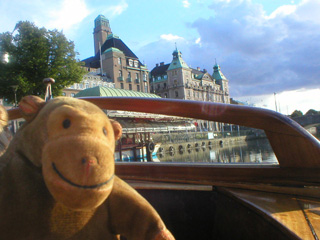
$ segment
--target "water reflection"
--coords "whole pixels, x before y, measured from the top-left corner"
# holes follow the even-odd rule
[[[264,163],[277,164],[278,162],[267,139],[259,139],[257,140],[243,141],[231,144],[226,144],[209,147],[203,147],[188,149],[183,150],[185,151],[177,151],[173,154],[167,151],[161,154],[160,153],[156,154],[161,162],[194,162],[217,163],[252,163],[259,164]]]

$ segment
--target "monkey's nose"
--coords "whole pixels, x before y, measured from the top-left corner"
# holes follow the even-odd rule
[[[93,166],[97,164],[98,164],[98,159],[94,157],[84,157],[81,159],[81,163],[87,165]]]

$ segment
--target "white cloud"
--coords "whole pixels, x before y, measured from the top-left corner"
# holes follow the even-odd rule
[[[174,35],[170,33],[171,34],[162,34],[160,37],[161,39],[169,41],[177,40],[181,40],[184,38],[176,35]]]
[[[320,13],[320,1],[318,0],[303,0],[297,7],[296,14],[295,12],[295,17],[301,21],[305,21],[312,22],[318,24],[320,24],[320,16],[319,11]]]
[[[223,72],[229,80],[231,97],[268,94],[303,88],[309,89],[320,88],[320,64],[319,60],[320,52],[319,44],[320,40],[320,20],[318,21],[320,14],[320,0],[306,0],[292,8],[282,7],[275,11],[272,17],[266,18],[262,5],[254,4],[250,1],[231,0],[222,2],[216,2],[211,6],[215,17],[205,19],[201,18],[194,22],[192,26],[197,30],[201,39],[201,46],[193,42],[194,45],[190,46],[190,59],[185,57],[185,61],[190,65],[204,65],[208,69],[212,68],[212,63],[216,57]]]
[[[269,109],[276,110],[276,106],[278,111],[282,113],[287,115],[291,114],[294,110],[299,110],[305,113],[309,110],[312,109],[319,111],[320,109],[320,89],[314,89],[308,90],[303,88],[301,89],[289,91],[285,91],[280,93],[265,95],[245,97],[240,97],[235,99],[252,104],[253,104],[257,107],[267,108]]]
[[[189,8],[191,4],[190,3],[188,0],[185,0],[181,3],[183,3],[183,7],[188,8]]]
[[[87,7],[84,0],[63,0],[57,7],[49,11],[49,14],[45,16],[49,18],[48,19],[47,28],[55,28],[62,29],[66,31],[70,30],[75,25],[81,22],[84,18],[88,16],[90,12]],[[44,20],[43,18],[42,21]]]
[[[128,5],[126,1],[122,0],[123,1],[119,1],[121,2],[115,5],[113,5],[109,7],[108,6],[104,12],[103,10],[103,14],[104,14],[109,17],[107,18],[112,18],[116,16],[121,15],[128,7]]]
[[[265,17],[268,19],[272,19],[280,16],[283,17],[287,15],[289,15],[295,12],[295,11],[297,7],[296,5],[284,5],[278,8],[268,16]]]
[[[76,26],[86,17],[90,14],[90,12],[86,5],[85,0],[65,0],[47,1],[39,0],[29,1],[12,0],[8,1],[0,1],[0,32],[5,31],[12,31],[15,25],[19,21],[23,21],[27,20],[35,23],[39,27],[44,27],[48,29],[55,29],[62,30],[66,33],[74,33],[77,28]]]

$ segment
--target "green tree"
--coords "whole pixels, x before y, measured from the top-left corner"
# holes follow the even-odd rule
[[[320,112],[313,109],[309,109],[306,113],[305,115],[316,115],[320,114]]]
[[[303,116],[303,114],[300,110],[296,110],[289,116],[293,117],[291,118]]]
[[[33,23],[26,21],[21,21],[16,24],[15,30],[11,33],[7,32],[0,34],[0,48],[3,53],[9,53],[9,63],[0,62],[0,96],[7,99],[12,102],[14,101],[13,85],[18,85],[17,96],[17,100],[26,95],[38,95],[43,96],[45,93],[45,86],[42,79],[50,77],[55,79],[55,84],[52,85],[53,96],[61,95],[62,91],[65,87],[81,81],[85,71],[81,66],[80,62],[76,58],[77,54],[74,49],[74,42],[68,41],[61,31],[53,30],[48,30],[44,28],[38,28]]]

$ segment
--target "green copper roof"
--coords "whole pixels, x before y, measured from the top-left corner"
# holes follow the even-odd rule
[[[128,90],[119,89],[97,86],[97,87],[85,89],[76,94],[75,97],[136,97],[155,98],[160,98],[158,95],[147,93],[140,92]]]
[[[118,52],[124,54],[121,50],[120,50],[116,48],[112,47],[107,49],[102,53],[113,52]]]
[[[109,34],[107,37],[107,39],[115,38],[119,39],[121,38],[117,35],[113,34]]]
[[[213,68],[214,72],[213,71],[212,77],[217,80],[227,80],[227,79],[222,72],[221,73],[220,66],[216,64],[215,64]]]
[[[102,21],[100,20],[110,21],[103,15],[101,14],[97,16],[95,20],[96,21]]]
[[[167,71],[174,70],[172,69],[184,68],[189,69],[188,65],[185,62],[182,58],[182,53],[178,50],[177,49],[171,54],[173,55],[173,59]]]
[[[110,27],[109,22],[109,20],[104,16],[100,14],[94,21],[95,27],[101,26]]]

